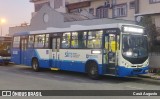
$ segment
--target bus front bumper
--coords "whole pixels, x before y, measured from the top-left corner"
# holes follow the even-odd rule
[[[132,76],[137,75],[143,74],[147,74],[149,70],[149,66],[141,68],[127,68],[120,66],[117,68],[117,76],[122,77]]]

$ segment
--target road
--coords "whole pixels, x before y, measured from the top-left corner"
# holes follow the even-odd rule
[[[43,70],[40,72],[34,72],[30,67],[14,65],[11,65],[7,66],[0,66],[0,89],[3,90],[159,90],[160,88],[160,86],[157,84],[149,82],[146,82],[138,78],[119,78],[108,76],[103,76],[101,80],[92,80],[87,77],[86,74],[70,72],[62,71],[57,71]]]

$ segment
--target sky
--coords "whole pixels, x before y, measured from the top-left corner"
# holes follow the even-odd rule
[[[2,26],[2,31],[3,35],[5,35],[9,33],[9,27],[19,26],[20,24],[25,22],[30,23],[31,17],[31,13],[34,12],[34,4],[28,1],[31,1],[29,0],[0,0],[0,18],[4,18],[6,19],[6,23],[0,26]]]

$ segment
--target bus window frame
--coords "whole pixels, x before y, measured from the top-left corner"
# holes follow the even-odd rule
[[[35,35],[33,34],[29,34],[31,35],[28,35],[28,42],[29,44],[29,36],[33,36],[34,36],[33,45],[33,47],[28,47],[28,44],[27,45],[27,49],[34,49],[35,37]]]
[[[103,43],[103,49],[105,49],[105,41],[104,40],[106,39],[104,39],[107,34],[109,35],[110,34],[114,34],[119,35],[119,48],[116,50],[120,50],[121,42],[121,32],[120,28],[110,28],[108,29],[104,29],[103,36],[103,41],[104,45]],[[116,30],[116,32],[112,33],[106,32],[109,30]],[[117,37],[116,35],[116,39],[117,41]]]
[[[21,36],[19,35],[17,36],[13,36],[12,42],[13,40],[11,47],[12,45],[12,48],[16,49],[20,49],[21,45],[20,46],[21,42]],[[18,47],[14,47],[14,37],[20,37],[19,44],[19,46]]]
[[[104,30],[106,29],[94,29],[92,30],[88,30],[74,31],[67,31],[62,33],[61,40],[63,39],[63,33],[70,32],[71,34],[71,38],[72,36],[72,32],[79,32],[77,33],[82,32],[87,32],[86,45],[86,47],[84,48],[71,48],[71,41],[72,37],[70,40],[70,47],[68,48],[62,48],[62,47],[61,45],[60,49],[102,49],[103,47],[103,38]],[[103,31],[101,41],[102,39],[102,44],[101,48],[87,48],[88,44],[87,40],[88,42],[88,35],[89,31]],[[62,45],[62,40],[61,43]]]
[[[49,34],[49,38],[48,45],[49,43],[48,48],[51,49],[52,49],[52,38],[60,38],[60,48],[58,49],[63,49],[61,48],[61,44],[63,37],[63,33],[61,32],[58,32],[54,33],[46,33]],[[65,31],[65,33],[66,33],[66,32]]]
[[[22,39],[26,39],[27,41],[26,45],[26,49],[25,50],[29,49],[28,48],[28,43],[29,35],[22,35],[24,36],[20,36],[20,42],[19,49],[23,50],[22,49],[21,46],[22,48],[21,41]]]
[[[40,33],[38,34],[33,34],[34,36],[34,44],[33,49],[50,49],[50,33]],[[35,36],[37,35],[45,35],[44,46],[42,47],[35,47]],[[48,41],[48,47],[45,47],[45,46],[46,42],[45,44],[46,40],[46,35],[49,34]]]

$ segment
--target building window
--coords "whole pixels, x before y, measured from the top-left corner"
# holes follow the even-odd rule
[[[160,3],[160,0],[149,0],[150,3]]]
[[[46,3],[35,4],[35,12],[39,11],[44,5],[46,5],[50,6],[49,2],[44,2]]]
[[[130,9],[135,9],[135,1],[131,1],[133,2],[130,2]]]
[[[96,16],[99,18],[107,18],[108,16],[108,8],[106,7],[100,7],[96,9]]]
[[[90,14],[94,15],[94,8],[90,8],[89,11]]]
[[[116,17],[114,18],[119,17],[123,17],[127,16],[127,4],[123,4],[119,5],[115,5],[113,9],[113,17]]]

